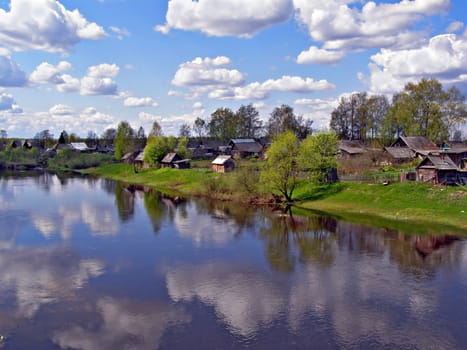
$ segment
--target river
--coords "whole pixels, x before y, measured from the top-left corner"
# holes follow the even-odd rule
[[[297,216],[266,208],[257,208],[236,204],[166,197],[155,191],[107,180],[45,173],[19,176],[0,176],[0,349],[7,349],[275,349],[467,349],[467,240],[441,231],[438,236],[410,235],[385,229],[362,226],[319,215]]]

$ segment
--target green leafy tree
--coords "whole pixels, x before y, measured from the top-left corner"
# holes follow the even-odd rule
[[[119,161],[126,153],[130,152],[135,151],[135,133],[133,129],[127,121],[123,121],[119,123],[116,134],[114,143],[115,157]]]
[[[287,202],[291,202],[293,193],[296,187],[300,170],[299,163],[300,150],[297,137],[292,131],[288,131],[276,137],[267,152],[267,161],[261,175],[261,179],[269,188],[282,194]]]
[[[149,164],[156,165],[160,164],[161,161],[167,153],[173,150],[174,145],[170,138],[160,135],[162,136],[152,137],[148,139],[148,142],[144,150],[144,161]]]
[[[53,143],[54,143],[53,134],[47,129],[37,133],[33,138],[40,141],[42,147],[46,149],[52,147]]]
[[[148,136],[148,138],[157,137],[162,135],[162,129],[160,125],[157,121],[154,121],[152,125],[152,127],[150,132]]]
[[[251,138],[256,138],[260,136],[263,127],[262,122],[259,117],[259,113],[256,109],[251,103],[247,105],[243,105],[239,108],[235,114],[236,123],[237,127],[236,137]]]
[[[467,121],[467,111],[464,97],[457,88],[451,88],[445,91],[442,85],[437,79],[423,79],[419,82],[406,84],[403,91],[393,96],[392,106],[390,108],[383,123],[385,136],[390,141],[397,137],[402,135],[425,136],[436,142],[440,143],[444,140],[448,139],[451,134],[463,124]]]
[[[211,114],[211,119],[208,124],[209,136],[224,141],[222,142],[227,142],[231,139],[237,137],[237,122],[235,114],[228,108],[219,108]]]
[[[185,159],[190,157],[191,156],[187,147],[189,139],[186,137],[182,137],[178,139],[177,148],[177,153],[181,158]]]
[[[304,169],[310,173],[311,178],[321,183],[326,182],[330,175],[337,167],[337,162],[338,140],[336,133],[324,132],[314,135],[309,136],[300,144],[300,163],[303,165]]]

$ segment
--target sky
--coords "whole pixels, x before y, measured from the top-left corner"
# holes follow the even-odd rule
[[[148,133],[154,120],[160,124],[165,135],[177,135],[183,122],[192,125],[197,116],[209,121],[211,113],[218,108],[229,108],[235,111],[242,105],[253,104],[266,122],[273,109],[283,104],[292,106],[296,114],[312,119],[314,129],[325,129],[329,127],[330,114],[342,96],[355,92],[391,95],[402,90],[406,82],[416,82],[423,78],[436,78],[446,87],[454,85],[467,94],[467,2],[463,0],[392,0],[376,1],[354,0],[31,0],[0,0],[0,129],[6,130],[9,137],[31,137],[43,130],[49,130],[57,138],[62,130],[85,137],[90,130],[98,134],[124,120],[137,130],[141,125]]]

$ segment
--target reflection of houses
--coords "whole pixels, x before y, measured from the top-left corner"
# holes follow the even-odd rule
[[[219,156],[211,162],[211,165],[214,172],[223,173],[229,172],[234,170],[235,166],[235,162],[230,155],[222,155],[220,156]]]
[[[449,246],[460,239],[455,236],[451,236],[448,235],[444,236],[431,236],[425,237],[427,236],[415,237],[414,247],[417,252],[423,257],[425,257],[442,248]]]
[[[170,152],[162,159],[161,163],[161,167],[166,168],[186,169],[190,168],[190,159],[181,159],[181,158],[178,154],[174,152]]]
[[[436,144],[435,144],[426,137],[422,136],[401,136],[390,146],[385,148],[385,150],[390,157],[396,162],[400,162],[409,161],[413,159],[418,156],[425,156],[431,152],[435,151],[439,151],[439,149]]]
[[[234,158],[245,158],[255,156],[260,156],[263,149],[262,145],[253,139],[231,139],[228,145],[231,149],[231,153]]]
[[[341,140],[339,144],[338,155],[342,158],[353,158],[367,153],[367,149],[364,147],[363,143],[359,141]]]
[[[430,154],[425,157],[420,164],[416,167],[417,181],[428,182],[435,184],[454,184],[458,182],[458,170],[455,163],[451,159],[450,157],[444,154],[436,153],[438,154]]]

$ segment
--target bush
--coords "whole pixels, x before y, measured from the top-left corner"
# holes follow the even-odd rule
[[[66,149],[59,151],[55,157],[48,160],[49,167],[59,169],[83,169],[92,167],[96,167],[104,163],[108,163],[113,161],[114,157],[112,155],[95,153],[79,153],[74,151],[70,149]]]

